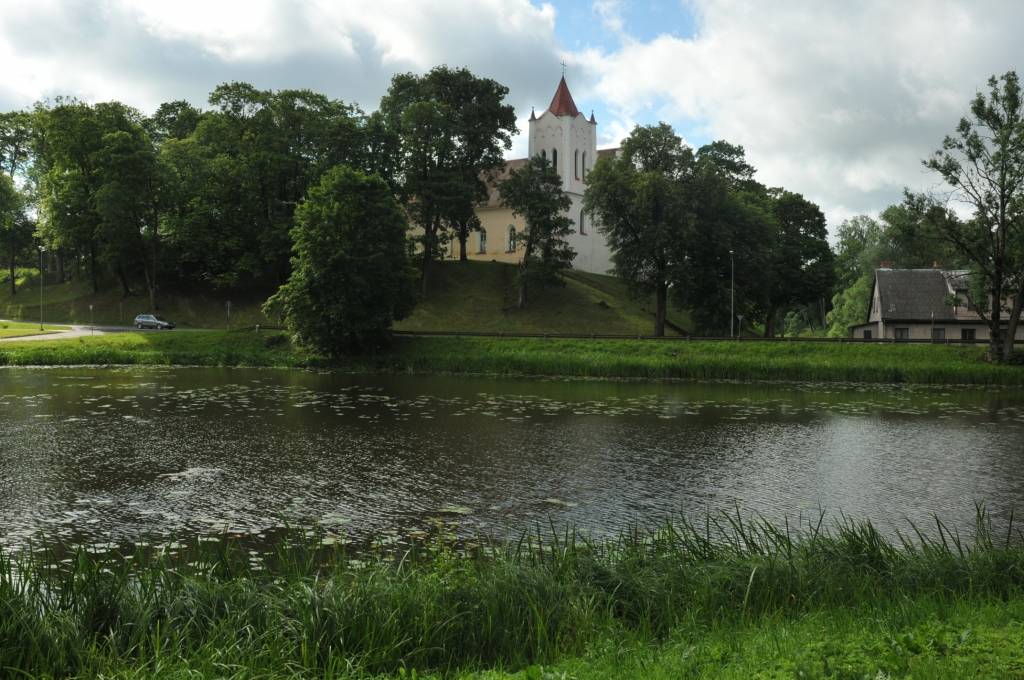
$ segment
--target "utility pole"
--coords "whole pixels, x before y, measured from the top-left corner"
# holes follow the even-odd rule
[[[40,309],[39,313],[40,319],[40,331],[44,331],[43,318],[43,257],[45,250],[44,246],[39,246],[39,279],[40,301]]]
[[[730,257],[731,280],[730,293],[730,338],[734,338],[734,327],[735,313],[734,308],[735,298],[734,261],[734,252],[731,248],[729,251]]]

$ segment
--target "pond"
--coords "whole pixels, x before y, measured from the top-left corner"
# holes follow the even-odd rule
[[[860,385],[600,382],[457,377],[357,375],[262,369],[11,369],[0,369],[0,544],[10,548],[51,541],[118,545],[225,533],[265,538],[285,524],[316,525],[345,536],[400,535],[430,526],[439,518],[466,533],[505,535],[550,522],[596,534],[611,534],[633,523],[651,525],[675,514],[735,508],[776,520],[816,517],[820,510],[874,521],[887,531],[907,529],[906,519],[927,523],[933,513],[962,528],[972,527],[976,502],[1004,521],[1024,491],[1024,395],[1019,391]]]

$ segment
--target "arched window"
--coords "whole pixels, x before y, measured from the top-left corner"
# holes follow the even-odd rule
[[[580,154],[579,150],[574,150],[574,176],[576,180],[580,179],[580,171],[579,166]]]
[[[487,233],[484,229],[479,232],[479,246],[478,253],[482,254],[486,253],[487,247]]]
[[[557,173],[559,171],[558,162],[558,158],[557,149],[552,149],[552,165]]]
[[[511,253],[515,251],[517,246],[517,234],[516,229],[513,225],[509,225],[508,230],[508,235],[507,252]]]
[[[581,165],[582,171],[582,178],[585,179],[587,170],[586,163],[586,154],[585,150],[582,154],[582,161]]]
[[[582,236],[586,234],[585,219],[585,213],[583,209],[581,209],[579,215],[579,232]]]
[[[540,154],[542,159],[545,159],[545,161],[547,157],[546,150],[542,149]]]

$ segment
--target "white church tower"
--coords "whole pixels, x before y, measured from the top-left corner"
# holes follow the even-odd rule
[[[597,124],[592,113],[589,120],[577,109],[563,75],[547,110],[538,116],[530,112],[528,151],[530,157],[539,155],[549,160],[554,166],[562,180],[562,187],[572,201],[569,213],[574,225],[574,233],[567,239],[577,254],[573,264],[574,268],[588,272],[608,273],[612,266],[606,242],[582,210],[582,201],[587,174],[597,160]]]

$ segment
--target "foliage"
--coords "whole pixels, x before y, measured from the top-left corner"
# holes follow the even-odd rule
[[[312,188],[296,212],[296,225],[292,233],[295,254],[290,278],[267,303],[267,310],[280,310],[280,315],[301,340],[322,353],[333,357],[348,351],[375,348],[384,341],[393,322],[406,316],[415,304],[414,282],[405,236],[407,222],[384,180],[340,165],[326,173],[318,185]]]
[[[46,564],[47,554],[0,555],[0,667],[27,676],[113,677],[122,674],[213,676],[231,672],[329,677],[465,672],[496,668],[512,670],[594,652],[604,645],[654,644],[687,640],[687,653],[679,655],[692,673],[742,663],[728,647],[715,648],[724,633],[743,636],[768,627],[784,630],[807,621],[870,621],[876,630],[886,618],[912,622],[924,639],[904,635],[887,640],[859,633],[867,651],[820,631],[810,647],[788,657],[797,668],[772,666],[787,674],[821,664],[904,672],[931,647],[936,654],[1011,668],[1019,651],[992,648],[999,636],[983,626],[983,642],[931,619],[931,613],[989,610],[994,603],[1020,611],[1024,549],[999,537],[983,510],[969,546],[939,520],[914,540],[889,540],[871,523],[811,517],[782,526],[735,512],[694,518],[674,517],[652,529],[634,528],[606,541],[541,528],[505,543],[460,544],[441,526],[399,559],[385,552],[351,555],[323,530],[292,531],[280,542],[266,574],[233,539],[193,541],[175,553],[141,550],[94,555],[79,549],[65,565]]]
[[[176,331],[169,333],[130,333],[65,340],[12,343],[0,346],[0,365],[81,365],[156,364],[284,366],[332,365],[353,370],[442,373],[466,373],[664,380],[789,380],[801,381],[936,384],[1024,385],[1024,367],[990,363],[980,346],[911,344],[869,344],[810,341],[593,340],[589,339],[434,337],[395,338],[390,350],[370,356],[350,357],[332,362],[306,349],[269,353],[258,344],[259,334]]]
[[[421,231],[419,238],[422,260],[423,290],[427,290],[428,274],[431,262],[442,252],[447,229],[454,228],[462,236],[471,228],[467,221],[475,203],[487,197],[484,177],[504,165],[503,151],[511,148],[511,136],[516,130],[514,108],[503,101],[509,89],[491,79],[477,77],[467,70],[438,66],[421,77],[410,73],[396,75],[380,105],[379,129],[383,134],[379,141],[395,172],[392,181],[412,221]]]
[[[625,279],[635,296],[656,296],[654,336],[664,336],[669,286],[686,281],[684,270],[694,248],[694,212],[689,203],[693,196],[694,156],[669,125],[662,123],[656,126],[636,127],[623,143],[621,156],[601,159],[589,174],[584,202],[585,210],[596,217],[611,250],[616,275]]]
[[[1002,76],[989,78],[987,95],[979,92],[971,102],[970,117],[962,117],[955,134],[945,137],[941,147],[924,164],[953,188],[953,196],[973,209],[972,220],[961,221],[933,201],[919,199],[927,211],[930,228],[954,246],[984,283],[988,304],[977,308],[989,325],[992,355],[1008,359],[1012,355],[1016,330],[1024,302],[1024,103],[1017,74],[1011,70]],[[1007,312],[1009,324],[1005,332],[1000,322]]]
[[[499,185],[502,203],[511,209],[513,214],[523,216],[526,226],[524,232],[516,238],[516,248],[523,251],[518,278],[518,307],[527,306],[530,279],[545,285],[556,281],[562,272],[570,268],[575,253],[568,244],[567,237],[571,232],[572,220],[566,216],[572,200],[562,191],[561,179],[556,169],[543,156],[534,156],[523,166],[511,172],[508,178]]]
[[[17,281],[16,270],[19,257],[31,242],[33,227],[24,212],[25,203],[24,198],[17,189],[11,177],[0,173],[0,254],[6,256],[7,262],[6,278],[8,279],[12,297],[17,291]]]

